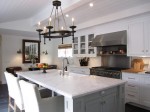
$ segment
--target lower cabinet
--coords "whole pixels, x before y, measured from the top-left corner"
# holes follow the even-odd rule
[[[125,112],[124,103],[124,84],[116,87],[111,88],[101,91],[89,94],[84,96],[78,97],[73,99],[65,97],[65,112]]]
[[[116,108],[117,110],[117,106],[116,95],[117,94],[113,93],[111,94],[110,94],[106,96],[105,95],[103,99],[102,108],[103,112],[117,112]]]
[[[111,92],[113,93],[110,92],[110,93],[106,91],[102,91],[101,94],[104,94],[99,96],[100,97],[96,97],[87,101],[86,100],[85,107],[85,112],[117,112],[117,104],[116,91]]]
[[[145,106],[150,107],[150,76],[142,76],[141,79],[141,104],[143,104]]]
[[[93,99],[86,103],[85,106],[85,111],[88,112],[102,112],[102,100],[99,98],[95,98],[97,99]]]
[[[125,86],[125,97],[126,102],[131,102],[135,103],[148,107],[150,107],[150,76],[147,76],[143,74],[127,73],[122,73],[122,79],[127,81],[126,85]]]

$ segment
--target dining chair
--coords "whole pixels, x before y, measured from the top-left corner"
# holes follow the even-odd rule
[[[64,112],[64,97],[62,96],[57,96],[48,98],[44,98],[42,99],[39,92],[37,85],[27,82],[23,80],[20,80],[19,82],[21,89],[23,97],[24,102],[25,112]]]
[[[19,79],[12,74],[7,72],[4,72],[6,79],[6,80],[8,87],[8,93],[9,97],[8,106],[8,112],[10,112],[10,108],[12,108],[14,111],[15,112],[17,111],[17,106],[19,108],[21,112],[23,112],[24,108],[24,106],[22,96],[21,89],[20,91]],[[14,106],[12,103],[12,98],[14,102]]]

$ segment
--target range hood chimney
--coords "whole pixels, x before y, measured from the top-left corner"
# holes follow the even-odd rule
[[[121,31],[109,33],[100,35],[97,35],[93,40],[91,44],[92,47],[105,46],[121,45],[126,45],[127,43],[127,31],[125,30],[123,31]]]

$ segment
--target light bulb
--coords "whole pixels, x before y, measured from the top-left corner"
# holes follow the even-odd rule
[[[89,3],[89,6],[92,7],[95,5],[93,3]]]

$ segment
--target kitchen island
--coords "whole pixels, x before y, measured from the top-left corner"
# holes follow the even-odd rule
[[[25,78],[38,84],[55,92],[64,96],[64,103],[65,108],[64,112],[124,112],[125,108],[124,107],[124,87],[125,81],[120,80],[118,79],[114,79],[96,76],[92,75],[92,76],[83,75],[74,73],[69,73],[69,75],[61,76],[59,75],[58,70],[54,69],[50,70],[47,70],[47,73],[42,73],[42,71],[33,71],[17,72],[18,76],[21,77]]]

